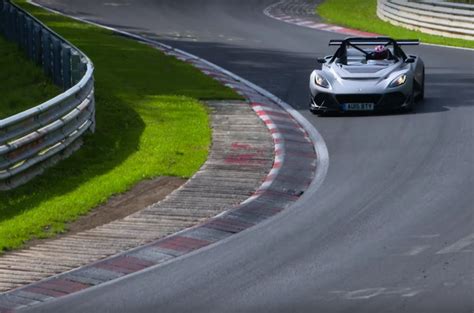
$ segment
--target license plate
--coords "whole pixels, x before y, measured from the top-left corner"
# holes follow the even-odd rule
[[[343,110],[348,111],[370,111],[374,110],[374,103],[346,103],[344,104],[343,105]]]

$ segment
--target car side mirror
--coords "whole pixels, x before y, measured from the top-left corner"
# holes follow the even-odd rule
[[[407,58],[405,61],[405,63],[414,63],[415,61],[415,59],[413,58]]]
[[[325,58],[319,58],[318,57],[317,62],[321,64],[325,64],[327,62]]]

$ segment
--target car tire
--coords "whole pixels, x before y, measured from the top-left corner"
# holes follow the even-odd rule
[[[414,81],[413,89],[411,94],[410,101],[405,107],[401,108],[401,113],[409,113],[413,112],[415,103],[415,87],[416,83]]]
[[[425,71],[423,68],[422,76],[422,80],[421,85],[417,88],[419,88],[419,92],[417,96],[416,97],[416,101],[422,101],[424,100],[425,84]]]
[[[414,109],[414,108],[413,104],[410,104],[405,107],[401,109],[401,113],[412,113]]]

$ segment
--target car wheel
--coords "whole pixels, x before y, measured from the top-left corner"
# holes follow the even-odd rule
[[[401,108],[401,113],[409,113],[413,111],[414,110],[415,98],[415,89],[416,83],[415,81],[413,87],[412,92],[410,98],[410,100],[405,107]]]
[[[422,77],[422,81],[419,87],[419,91],[416,97],[416,101],[420,101],[424,100],[425,84],[425,71],[423,68]]]
[[[413,112],[414,108],[414,107],[413,103],[408,104],[406,107],[405,107],[401,109],[401,113],[409,113]]]

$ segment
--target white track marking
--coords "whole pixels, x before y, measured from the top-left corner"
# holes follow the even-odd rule
[[[110,2],[106,3],[103,3],[104,6],[119,7],[126,6],[130,6],[130,3],[119,3]]]
[[[431,239],[440,237],[440,234],[424,234],[420,235],[412,236],[413,238],[420,239]]]
[[[472,249],[464,249],[470,246],[474,245],[474,233],[471,234],[463,238],[451,245],[437,252],[436,254],[447,254],[452,253],[469,252],[473,252],[474,250]]]
[[[344,29],[343,27],[337,26],[331,26],[323,28],[324,30],[329,31],[338,31]]]
[[[420,246],[415,246],[411,248],[408,252],[404,253],[405,256],[415,256],[430,248],[430,245],[418,245]]]
[[[335,294],[341,297],[346,300],[366,300],[381,296],[397,296],[406,298],[409,297],[413,297],[421,293],[422,289],[415,288],[409,287],[377,287],[373,288],[367,288],[349,291],[331,291],[330,294]]]
[[[385,288],[366,288],[368,289],[363,289],[347,292],[344,296],[345,299],[352,300],[368,299],[381,295],[387,289]]]
[[[410,292],[405,294],[402,294],[401,297],[413,297],[419,294],[420,292],[421,294],[421,290],[414,290]]]

